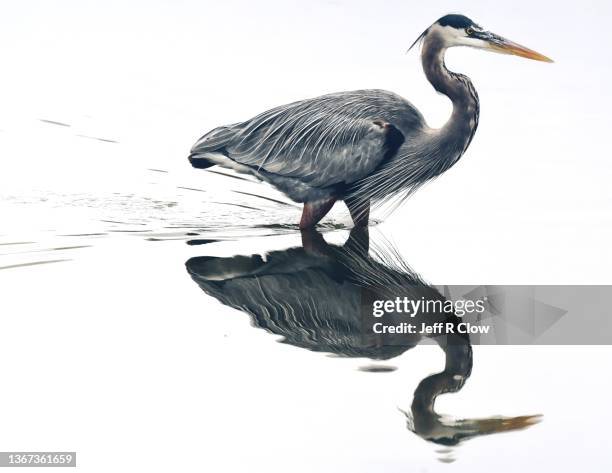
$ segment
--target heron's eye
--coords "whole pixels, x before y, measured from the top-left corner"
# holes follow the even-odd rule
[[[466,34],[468,35],[472,35],[474,33],[474,29],[471,27],[467,27],[465,30]]]

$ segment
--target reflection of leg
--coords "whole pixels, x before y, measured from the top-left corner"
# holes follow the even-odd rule
[[[327,254],[329,247],[327,243],[321,234],[313,228],[309,228],[301,230],[302,246],[307,252],[321,254]]]
[[[323,200],[312,202],[305,202],[301,219],[299,226],[301,229],[312,228],[330,211],[334,204],[336,199],[334,198]]]
[[[366,226],[355,226],[350,232],[349,237],[345,243],[344,247],[352,251],[361,256],[365,257],[368,255],[369,247],[369,228]]]
[[[347,206],[355,226],[367,226],[369,221],[370,205],[369,199],[361,199],[354,197],[348,197],[345,199],[345,203]]]

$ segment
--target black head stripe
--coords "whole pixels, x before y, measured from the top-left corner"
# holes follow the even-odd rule
[[[440,26],[450,26],[454,28],[461,29],[466,28],[470,26],[477,26],[472,20],[467,17],[463,15],[457,14],[449,14],[439,19],[437,22]]]

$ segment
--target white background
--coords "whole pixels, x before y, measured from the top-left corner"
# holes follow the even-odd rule
[[[609,2],[511,2],[498,7],[486,2],[305,2],[109,1],[39,2],[25,1],[6,4],[0,22],[3,73],[0,79],[1,190],[5,193],[14,188],[59,188],[65,191],[122,182],[134,189],[130,168],[157,167],[193,174],[184,157],[196,137],[216,125],[244,120],[267,108],[290,101],[329,92],[369,87],[384,88],[400,93],[419,107],[432,125],[441,125],[450,114],[450,102],[432,90],[421,72],[417,50],[405,55],[406,48],[436,18],[450,11],[464,12],[483,26],[554,58],[555,65],[457,47],[448,53],[448,67],[471,76],[481,98],[481,125],[467,154],[451,171],[418,193],[390,222],[411,230],[403,239],[407,247],[435,247],[443,262],[452,256],[456,269],[443,268],[449,279],[479,279],[483,273],[499,282],[609,283],[610,251],[605,251],[611,236],[608,136],[610,99],[607,89],[610,66]],[[36,120],[48,119],[71,123],[71,129],[57,129]],[[77,134],[119,140],[120,146],[84,139]],[[489,258],[474,263],[473,254],[492,245]],[[494,268],[507,251],[511,253],[498,277]],[[431,264],[426,254],[423,265]]]
[[[0,21],[0,243],[32,240],[41,244],[65,224],[85,230],[92,225],[91,209],[74,204],[67,209],[12,204],[14,196],[104,195],[116,192],[177,200],[183,216],[199,204],[173,195],[173,186],[148,188],[147,167],[168,170],[173,184],[204,186],[208,177],[191,169],[184,158],[196,137],[214,126],[246,119],[266,108],[323,93],[360,88],[385,88],[403,95],[420,109],[432,126],[442,125],[450,113],[450,101],[436,94],[423,77],[416,50],[404,53],[417,36],[437,18],[449,12],[463,12],[484,27],[555,59],[554,65],[460,48],[448,52],[447,67],[471,77],[481,98],[481,123],[469,151],[453,169],[420,191],[381,226],[381,231],[398,246],[407,261],[426,279],[437,284],[609,284],[612,191],[609,145],[611,10],[610,2],[347,1],[142,1],[4,1]],[[417,380],[442,366],[441,355],[423,348],[396,362],[403,370],[381,376],[356,372],[359,362],[335,360],[273,343],[269,335],[251,328],[246,317],[205,297],[186,275],[182,262],[203,252],[185,245],[149,246],[139,239],[120,236],[99,241],[62,264],[0,270],[1,357],[4,375],[0,397],[0,450],[77,450],[83,471],[390,471],[438,470],[433,448],[406,432],[395,406],[407,406]],[[524,433],[478,440],[463,447],[455,466],[459,471],[517,471],[546,461],[556,471],[609,470],[608,401],[608,349],[599,348],[512,348],[477,348],[474,374],[459,397],[439,400],[440,409],[463,415],[545,413],[545,422]],[[219,254],[246,253],[299,243],[296,239],[214,247]],[[16,249],[6,247],[0,267],[24,261]],[[44,123],[40,119],[71,124],[68,128]],[[133,215],[134,209],[128,205],[115,212]]]

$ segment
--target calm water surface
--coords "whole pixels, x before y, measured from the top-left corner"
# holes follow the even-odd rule
[[[469,341],[450,347],[413,343],[406,347],[388,346],[384,340],[362,340],[359,330],[359,304],[364,290],[372,294],[418,281],[417,291],[431,290],[411,264],[391,243],[394,230],[378,224],[365,235],[347,230],[340,211],[321,228],[321,234],[301,235],[294,225],[299,210],[289,203],[246,190],[241,180],[213,175],[220,191],[176,185],[163,170],[142,171],[151,180],[135,193],[36,193],[6,196],[1,203],[10,225],[3,228],[0,243],[3,341],[1,351],[5,378],[0,414],[4,420],[0,443],[7,448],[75,449],[85,471],[104,471],[119,463],[132,467],[206,469],[218,471],[468,471],[513,471],[541,466],[559,471],[573,471],[587,463],[604,471],[610,466],[608,428],[611,419],[606,390],[610,352],[609,347],[471,347]]]

